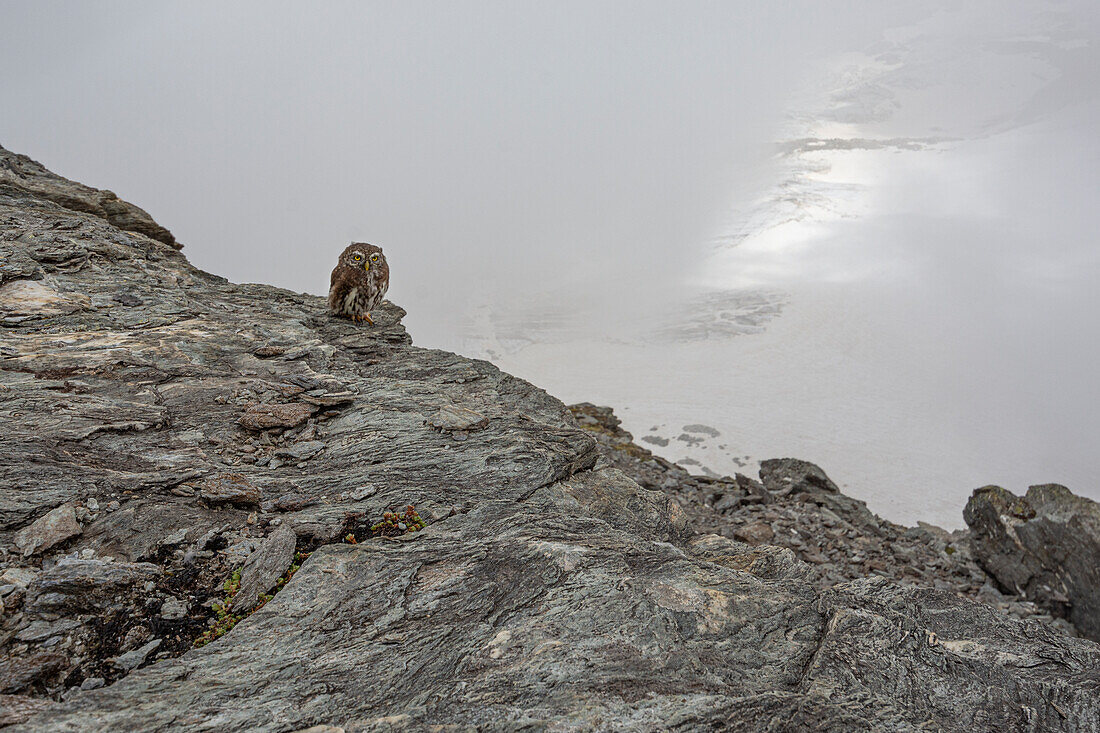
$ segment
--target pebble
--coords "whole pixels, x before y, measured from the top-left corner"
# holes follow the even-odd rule
[[[162,639],[154,639],[139,648],[121,655],[110,660],[113,665],[118,668],[126,671],[130,671],[142,664],[149,655],[162,644]]]
[[[188,609],[188,604],[181,600],[174,597],[168,597],[161,606],[160,613],[163,619],[172,620],[178,620],[183,618],[187,615]]]
[[[348,493],[349,498],[356,501],[362,500],[374,495],[378,491],[377,487],[370,485],[364,485],[357,488]]]

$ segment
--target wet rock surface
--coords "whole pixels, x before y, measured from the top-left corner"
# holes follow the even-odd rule
[[[567,407],[541,390],[480,361],[411,346],[396,305],[382,304],[369,327],[327,317],[323,299],[258,285],[236,285],[193,268],[145,212],[70,182],[0,148],[0,246],[3,282],[35,282],[84,307],[70,312],[22,312],[4,320],[0,340],[0,548],[3,612],[0,630],[0,720],[15,730],[396,730],[699,730],[1099,730],[1100,646],[1062,632],[1038,610],[1029,621],[969,600],[987,583],[960,536],[885,523],[842,494],[810,463],[776,461],[761,478],[699,479],[635,446],[604,408]],[[29,555],[16,538],[63,505],[80,529]],[[254,591],[258,610],[243,610]]]

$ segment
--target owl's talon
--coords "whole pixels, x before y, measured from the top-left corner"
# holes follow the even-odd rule
[[[368,312],[361,318],[364,320],[368,323],[373,326],[374,324],[373,320],[370,313]]]

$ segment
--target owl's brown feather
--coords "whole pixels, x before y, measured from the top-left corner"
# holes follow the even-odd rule
[[[353,243],[345,249],[331,275],[328,302],[330,311],[336,315],[350,318],[355,321],[364,320],[371,322],[370,312],[381,303],[389,284],[389,267],[381,248],[367,243]]]

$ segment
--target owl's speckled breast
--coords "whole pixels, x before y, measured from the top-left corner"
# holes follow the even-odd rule
[[[388,289],[389,279],[389,269],[380,249],[372,245],[353,243],[341,256],[341,260],[333,271],[328,300],[330,310],[337,315],[350,317],[354,319],[369,318],[370,311],[380,305]],[[367,265],[361,261],[368,256],[380,259]]]
[[[356,306],[356,301],[359,297],[359,289],[353,286],[345,295],[342,304],[342,308],[344,312],[355,312]]]

